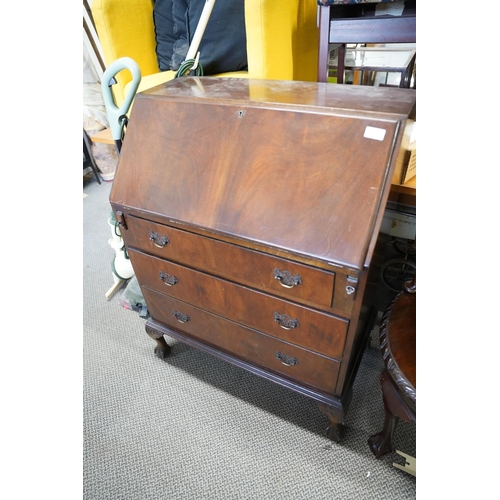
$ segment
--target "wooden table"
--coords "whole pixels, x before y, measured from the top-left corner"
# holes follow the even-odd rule
[[[416,286],[414,281],[395,297],[384,312],[381,322],[380,331],[380,347],[386,368],[382,373],[380,378],[383,394],[383,400],[385,411],[385,419],[382,431],[370,437],[368,443],[372,452],[378,457],[393,451],[392,439],[394,431],[400,419],[409,422],[416,422]]]
[[[399,202],[410,205],[416,206],[416,197],[417,189],[416,191],[417,176],[415,176],[403,184],[398,184],[392,183],[391,186],[389,200]]]

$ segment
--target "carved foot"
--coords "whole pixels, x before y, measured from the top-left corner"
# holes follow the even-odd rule
[[[394,451],[392,440],[393,434],[399,420],[399,418],[393,415],[386,409],[384,425],[382,431],[377,434],[371,436],[368,440],[368,444],[373,454],[378,458],[390,452]]]
[[[318,403],[318,406],[321,412],[322,412],[328,417],[329,421],[326,430],[326,436],[331,440],[335,442],[340,442],[342,433],[344,416],[344,411],[343,407],[335,408],[326,404],[322,403]]]
[[[157,345],[154,349],[154,354],[158,357],[163,360],[168,356],[171,350],[171,347],[167,344],[166,343],[162,337],[164,344],[164,345],[161,343],[159,339],[155,341],[157,341]]]
[[[171,348],[166,342],[162,334],[147,324],[146,325],[146,332],[152,339],[156,341],[157,345],[154,349],[154,354],[159,358],[163,360],[170,354]]]
[[[384,431],[372,436],[368,440],[368,444],[372,452],[377,458],[382,456],[388,453],[393,451],[392,439],[384,434]]]
[[[326,429],[326,436],[331,440],[338,443],[341,441],[341,435],[343,427],[343,425],[341,424],[335,423],[330,421]]]

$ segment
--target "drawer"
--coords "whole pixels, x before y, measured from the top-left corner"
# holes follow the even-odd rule
[[[160,257],[243,284],[295,301],[308,304],[326,310],[331,308],[335,277],[335,273],[318,269],[220,241],[127,215],[127,230],[121,231],[128,248],[134,247],[147,253]]]
[[[348,324],[346,320],[242,286],[216,277],[133,250],[128,250],[137,278],[141,284],[173,297],[275,337],[333,358],[342,358]]]
[[[143,287],[144,296],[153,319],[168,327],[199,340],[209,345],[233,355],[239,358],[330,394],[334,393],[340,365],[338,361],[319,355],[256,331],[242,326],[173,298]]]

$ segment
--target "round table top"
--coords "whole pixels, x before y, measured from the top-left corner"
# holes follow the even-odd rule
[[[416,293],[403,293],[398,297],[391,310],[387,329],[388,347],[393,359],[410,384],[416,389]]]

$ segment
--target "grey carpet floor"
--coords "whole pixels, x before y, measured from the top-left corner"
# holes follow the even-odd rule
[[[368,437],[382,428],[384,415],[379,375],[384,366],[378,346],[378,328],[373,329],[371,345],[366,351],[355,383],[352,402],[346,419],[343,440],[339,445],[324,436],[327,419],[311,400],[171,339],[166,339],[174,349],[166,362],[153,355],[154,342],[145,334],[143,318],[120,305],[121,289],[108,301],[104,295],[112,284],[111,262],[115,251],[107,244],[111,234],[108,223],[110,182],[99,184],[92,178],[83,185],[83,314],[84,318],[83,387],[84,454],[83,459],[83,499],[264,499],[416,499],[416,478],[394,467],[393,462],[404,464],[404,458],[394,452],[376,460],[367,444]],[[394,436],[395,448],[416,458],[416,425],[400,421]],[[381,302],[388,300],[382,292]]]

